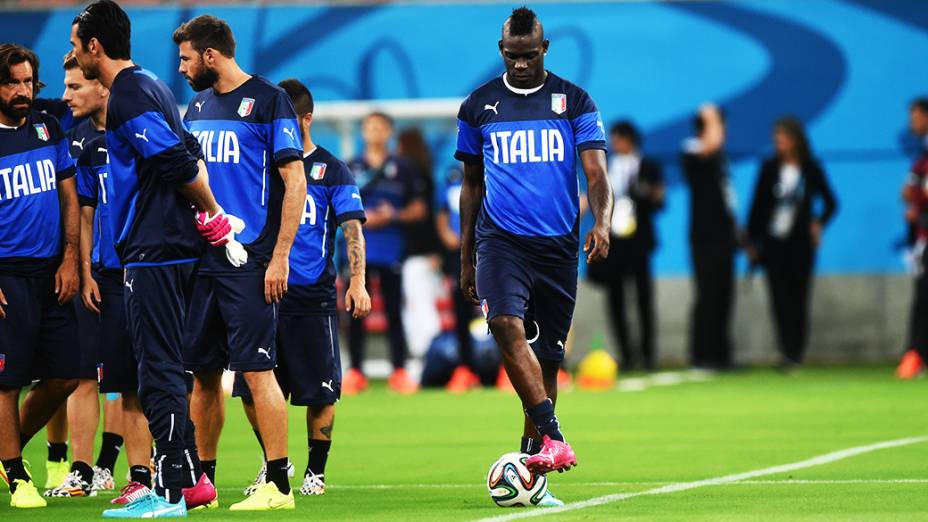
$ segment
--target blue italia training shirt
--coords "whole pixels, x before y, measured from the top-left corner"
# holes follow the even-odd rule
[[[62,227],[57,186],[59,182],[74,176],[75,170],[69,154],[67,140],[57,120],[52,116],[33,111],[27,116],[25,124],[17,128],[0,127],[0,274],[35,276],[49,276],[54,274],[61,256],[62,246]]]
[[[71,157],[76,161],[82,153],[85,147],[94,139],[105,135],[104,131],[99,131],[92,125],[92,121],[88,118],[86,118],[66,132]]]
[[[500,237],[515,243],[528,253],[540,259],[555,261],[576,260],[579,248],[579,187],[576,169],[577,152],[588,149],[606,149],[602,119],[592,99],[584,90],[548,71],[544,84],[537,89],[523,90],[510,87],[503,76],[492,80],[472,92],[461,106],[458,117],[458,134],[456,158],[467,163],[483,163],[485,175],[485,192],[476,232],[477,243],[489,237]]]
[[[307,194],[304,210],[291,252],[288,292],[281,301],[280,314],[334,313],[336,297],[335,283],[336,271],[333,261],[334,242],[338,226],[349,220],[356,219],[364,223],[365,215],[360,193],[349,168],[321,146],[305,156],[304,163],[307,179]]]
[[[106,269],[118,269],[122,268],[120,260],[115,248],[115,240],[111,229],[107,224],[110,219],[111,208],[106,186],[109,169],[105,137],[101,136],[85,143],[83,152],[77,160],[77,188],[80,205],[92,207],[96,209],[94,217],[93,230],[93,238],[92,263],[96,266]]]
[[[109,173],[104,182],[109,205],[108,220],[122,266],[128,267],[165,265],[197,261],[206,244],[198,234],[191,205],[176,191],[179,185],[193,181],[198,173],[196,159],[185,145],[185,131],[173,94],[154,74],[135,65],[119,72],[111,85],[106,124],[106,146],[109,156]]]
[[[246,224],[244,231],[236,236],[249,252],[249,267],[263,267],[271,258],[279,233],[284,186],[278,166],[302,159],[302,141],[295,111],[285,91],[261,77],[254,76],[230,92],[219,94],[208,88],[193,98],[184,117],[186,125],[199,142],[208,167],[211,188],[218,202],[227,213],[241,218]],[[231,272],[236,270],[226,259],[223,248],[210,248],[199,269],[204,272]]]

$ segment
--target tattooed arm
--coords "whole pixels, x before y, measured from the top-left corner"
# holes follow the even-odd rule
[[[345,222],[341,225],[347,244],[347,256],[350,269],[350,281],[345,300],[346,310],[356,318],[364,318],[370,313],[371,301],[366,288],[365,278],[366,274],[366,266],[365,243],[360,220],[353,219]]]

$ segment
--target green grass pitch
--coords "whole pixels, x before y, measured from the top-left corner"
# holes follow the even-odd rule
[[[604,495],[650,490],[670,483],[691,482],[801,461],[834,451],[928,433],[928,381],[896,382],[889,367],[807,369],[794,378],[760,370],[717,376],[708,382],[653,387],[637,392],[565,392],[557,406],[563,427],[578,455],[580,466],[568,473],[550,475],[550,490],[569,504]],[[538,510],[497,508],[490,500],[483,485],[488,467],[500,454],[518,449],[522,415],[515,396],[489,390],[454,396],[432,390],[401,398],[377,385],[371,392],[341,401],[327,474],[328,492],[324,497],[297,497],[297,511],[239,514],[224,509],[191,513],[191,518],[220,520],[472,520]],[[819,521],[928,520],[928,441],[871,452],[811,468],[724,485],[712,485],[674,493],[642,496],[545,516],[540,520]],[[236,399],[229,399],[226,426],[221,440],[217,478],[222,507],[242,499],[242,488],[252,480],[260,462],[256,443]],[[7,492],[0,495],[0,520],[97,520],[113,496],[50,500],[48,509],[18,512],[9,508]],[[292,407],[289,422],[291,456],[300,472],[306,463],[304,410]],[[26,448],[38,484],[45,482],[43,433]],[[122,457],[116,469],[122,486],[126,468]]]

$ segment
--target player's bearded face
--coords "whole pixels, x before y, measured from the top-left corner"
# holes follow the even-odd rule
[[[189,66],[185,77],[190,85],[195,91],[199,92],[211,87],[218,81],[218,73],[214,70],[207,67],[201,55],[195,65]]]
[[[0,112],[11,119],[19,119],[25,117],[32,108],[32,93],[33,85],[31,64],[24,62],[10,67],[10,82],[0,85]]]

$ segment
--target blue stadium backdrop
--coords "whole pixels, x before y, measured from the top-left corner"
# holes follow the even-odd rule
[[[535,6],[552,42],[547,67],[586,88],[597,101],[607,123],[621,117],[633,117],[645,130],[645,150],[663,158],[670,182],[669,209],[658,219],[661,244],[655,263],[660,275],[677,275],[689,272],[686,239],[687,196],[675,164],[679,144],[689,131],[691,115],[700,102],[713,99],[725,107],[729,121],[729,147],[741,215],[745,214],[760,158],[770,151],[769,125],[779,115],[792,112],[808,123],[816,153],[824,162],[841,203],[840,213],[826,236],[818,264],[820,274],[889,273],[904,271],[900,245],[904,234],[899,193],[915,144],[906,134],[907,103],[915,96],[928,92],[928,71],[924,58],[928,43],[928,11],[921,0],[785,0],[764,2],[626,3],[545,3]],[[276,81],[290,76],[305,80],[319,100],[461,97],[502,69],[495,43],[510,4],[446,5],[422,5],[153,8],[132,8],[134,59],[169,83],[182,103],[193,95],[177,71],[176,49],[169,35],[183,21],[208,11],[229,21],[238,38],[238,59],[246,69]],[[77,9],[6,12],[0,21],[4,40],[26,44],[40,53],[46,97],[62,92],[60,58],[67,50],[68,29]],[[440,174],[450,164],[454,135],[431,135]],[[335,136],[322,136],[320,142],[337,151]]]

